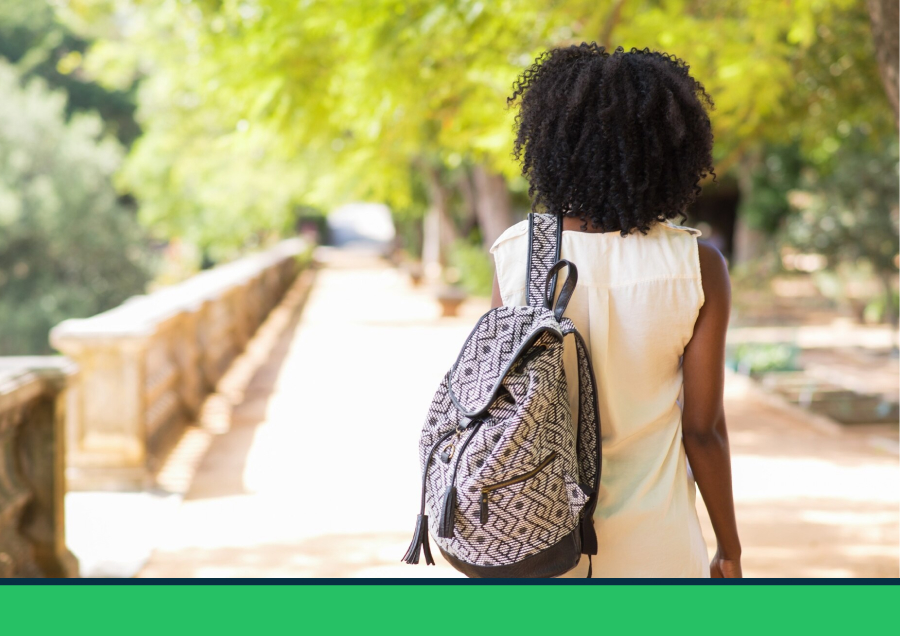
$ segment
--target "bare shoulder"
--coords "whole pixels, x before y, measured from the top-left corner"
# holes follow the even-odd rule
[[[727,311],[730,305],[731,288],[727,262],[722,254],[713,246],[705,242],[698,241],[699,262],[702,281],[702,286],[705,298],[705,305],[723,308]]]
[[[731,293],[727,263],[721,253],[714,246],[698,241],[698,249],[704,299],[698,313],[691,339],[685,350],[685,378],[707,377],[707,373],[713,369],[721,369],[724,362],[724,348],[730,316]]]

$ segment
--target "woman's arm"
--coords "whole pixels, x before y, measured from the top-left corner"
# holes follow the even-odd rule
[[[733,500],[730,455],[723,403],[725,348],[725,339],[729,319],[731,291],[727,265],[719,252],[709,245],[699,244],[700,265],[705,302],[700,310],[691,339],[685,350],[683,358],[684,390],[683,429],[683,443],[696,482],[705,501],[717,540],[718,548],[710,567],[711,577],[741,577],[741,548],[736,523]]]

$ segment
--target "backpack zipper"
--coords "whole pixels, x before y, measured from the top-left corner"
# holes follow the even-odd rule
[[[501,482],[487,486],[482,487],[481,492],[481,497],[480,520],[482,525],[486,524],[488,520],[488,506],[490,493],[496,490],[530,479],[547,467],[557,457],[557,453],[553,451],[533,469],[527,472]]]
[[[420,508],[420,514],[424,515],[426,498],[427,476],[430,465],[434,455],[439,445],[449,438],[457,429],[451,429],[440,436],[436,442],[434,442],[427,456],[423,472]]]
[[[514,373],[523,373],[525,365],[545,352],[548,347],[544,345],[536,345],[532,347],[515,362],[512,369]]]

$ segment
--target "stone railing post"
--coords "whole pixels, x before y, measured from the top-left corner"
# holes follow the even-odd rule
[[[203,384],[203,377],[200,365],[201,359],[199,330],[200,326],[200,310],[186,312],[179,317],[180,323],[174,334],[173,348],[180,380],[178,389],[180,400],[192,420],[198,413],[204,396],[207,392]]]
[[[144,414],[146,409],[144,400],[145,370],[145,354],[149,337],[64,339],[53,344],[80,365],[81,377],[77,400],[67,426],[69,478],[74,482],[90,487],[96,482],[114,481],[125,487],[143,487],[145,478],[144,466],[146,459]]]
[[[297,274],[297,257],[308,248],[301,239],[290,239],[269,250],[203,272],[179,284],[131,299],[115,309],[90,318],[65,321],[51,331],[51,344],[77,362],[81,371],[81,387],[67,420],[69,488],[80,489],[140,489],[149,484],[158,465],[186,422],[194,418],[204,397],[212,391],[235,356],[242,351],[271,306],[261,287],[274,270],[288,282]],[[280,286],[279,299],[288,284]]]
[[[65,472],[64,459],[65,439],[64,430],[66,409],[77,389],[75,365],[61,357],[0,357],[0,577],[77,577],[77,562],[66,547],[64,518]]]

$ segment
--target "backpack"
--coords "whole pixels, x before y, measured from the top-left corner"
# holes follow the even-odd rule
[[[469,577],[555,577],[575,568],[582,554],[597,554],[597,540],[592,518],[597,502],[601,465],[600,427],[595,378],[585,343],[570,319],[562,317],[577,282],[577,268],[570,262],[559,259],[562,225],[560,216],[532,213],[529,217],[529,255],[527,269],[527,306],[499,307],[484,314],[466,340],[457,359],[438,387],[421,433],[419,454],[422,471],[421,501],[414,537],[402,561],[416,565],[423,550],[427,564],[434,564],[429,541],[429,517],[436,526],[434,539],[442,555],[452,566]],[[578,363],[579,413],[571,414],[563,363],[563,338],[571,334],[575,339]],[[564,268],[568,271],[557,301],[553,304],[558,273]]]

